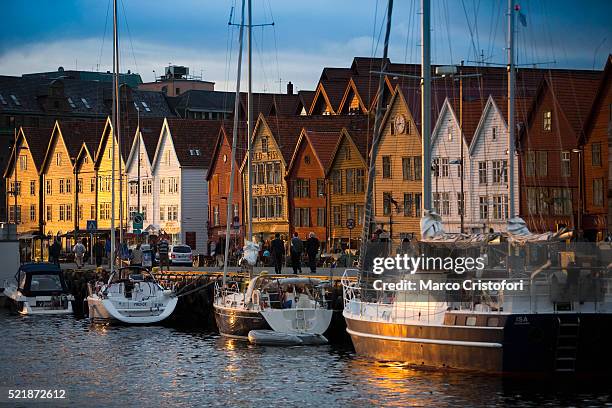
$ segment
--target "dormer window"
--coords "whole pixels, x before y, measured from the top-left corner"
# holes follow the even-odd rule
[[[200,156],[201,154],[200,149],[194,148],[190,148],[189,151],[191,156]]]
[[[13,101],[15,105],[20,106],[21,106],[21,104],[18,98],[13,94],[10,95],[10,96]]]
[[[76,106],[74,102],[71,98],[72,97],[68,97],[67,99],[69,104],[71,107],[72,108],[76,108]]]
[[[147,104],[146,102],[142,101],[141,100],[141,104],[144,108],[146,112],[151,112],[151,110]]]
[[[7,102],[1,93],[0,96],[0,103],[4,105],[7,105]]]
[[[62,162],[62,156],[61,152],[57,152],[59,153],[56,153],[56,164],[57,166],[61,166]]]
[[[87,109],[91,109],[91,107],[88,102],[86,98],[81,98],[81,100],[83,104]]]
[[[550,131],[552,127],[552,115],[551,111],[545,111],[543,114],[543,130],[548,131]]]

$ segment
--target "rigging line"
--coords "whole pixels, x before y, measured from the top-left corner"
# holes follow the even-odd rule
[[[97,66],[98,66],[98,70],[99,72],[99,67],[101,63],[102,56],[105,40],[108,22],[108,18],[111,1],[112,0],[108,0],[106,13],[104,30],[99,56]]]
[[[478,16],[480,8],[480,0],[478,0],[478,3],[475,3],[475,0],[473,0],[474,8],[474,30],[476,38],[477,48],[478,50],[482,49],[480,47],[479,37],[478,24]]]
[[[137,72],[139,71],[139,68],[137,63],[135,54],[133,44],[131,33],[128,22],[127,15],[125,8],[124,2],[125,1],[121,0],[122,9],[123,11],[123,15],[127,30],[130,43],[130,46],[134,62],[135,67]]]
[[[451,63],[454,61],[453,52],[450,29],[450,21],[448,5],[448,0],[443,0],[443,7],[444,17],[446,29],[447,38],[449,49],[449,54]]]
[[[275,52],[275,61],[277,70],[277,74],[279,82],[279,93],[282,93],[282,79],[280,71],[280,66],[278,56],[278,44],[276,27],[274,18],[272,10],[271,2],[268,0],[268,6],[270,14],[270,19],[273,31],[274,46]]]
[[[475,42],[474,41],[474,36],[470,21],[465,4],[465,0],[461,0],[461,2],[466,20],[470,35],[472,47],[474,51],[474,59],[478,61],[478,53]],[[469,52],[468,54],[468,59],[469,57]]]
[[[373,57],[375,56],[375,46],[376,28],[377,22],[378,10],[379,0],[376,0],[375,8],[374,19],[372,34],[372,39],[371,52],[370,56]]]

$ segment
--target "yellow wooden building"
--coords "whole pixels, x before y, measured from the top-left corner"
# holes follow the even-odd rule
[[[408,87],[404,88],[397,86],[381,124],[382,132],[376,162],[376,170],[374,188],[374,221],[378,229],[382,229],[384,238],[390,238],[395,244],[405,237],[412,238],[420,238],[420,224],[422,195],[422,167],[421,138],[412,113],[410,107],[419,104],[418,87]]]
[[[38,233],[41,229],[41,225],[44,218],[41,218],[41,205],[43,198],[41,187],[41,169],[49,139],[52,132],[50,128],[22,128],[18,131],[16,143],[18,155],[17,164],[17,174],[15,174],[15,150],[12,151],[4,176],[7,181],[7,200],[8,218],[10,222],[14,222],[16,213],[18,234],[23,236],[28,234],[32,235]],[[15,197],[13,193],[16,184],[17,206],[15,210]]]

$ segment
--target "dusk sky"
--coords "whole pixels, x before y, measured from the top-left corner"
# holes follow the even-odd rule
[[[312,0],[300,2],[276,0],[253,0],[254,25],[274,21],[274,27],[254,28],[253,64],[255,90],[279,91],[279,77],[283,84],[290,79],[298,89],[314,89],[323,66],[349,66],[354,56],[380,55],[382,50],[381,26],[387,2],[382,0]],[[203,73],[204,79],[216,82],[216,90],[233,90],[237,55],[237,28],[228,26],[230,11],[235,6],[234,21],[239,22],[240,1],[175,0],[171,1],[119,0],[121,55],[121,71],[139,72],[145,81],[153,80],[153,69],[159,75],[168,63],[189,66],[193,75]],[[10,1],[3,5],[3,33],[0,39],[0,74],[8,75],[55,70],[59,67],[107,71],[112,65],[112,0],[40,0],[36,1]],[[518,63],[557,62],[544,66],[556,68],[601,68],[612,49],[612,0],[525,0],[518,2],[526,17],[527,28],[517,23]],[[506,0],[432,0],[432,58],[434,63],[447,64],[479,59],[482,52],[487,62],[505,63]],[[420,62],[419,0],[395,1],[390,50],[391,59],[396,62]]]

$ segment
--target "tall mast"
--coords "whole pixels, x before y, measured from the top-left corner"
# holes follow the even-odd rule
[[[117,0],[113,0],[113,82],[112,105],[112,112],[111,116],[112,128],[111,148],[112,152],[111,167],[112,172],[111,177],[111,249],[110,260],[111,274],[114,272],[115,252],[116,251],[115,244],[115,184],[114,180],[115,176],[115,141],[118,118],[118,102],[117,53],[118,44],[117,31]]]
[[[232,145],[230,168],[230,178],[227,202],[226,223],[226,241],[224,258],[225,260],[223,268],[223,285],[225,286],[227,278],[227,274],[229,250],[228,240],[230,240],[231,234],[230,214],[233,201],[233,191],[235,172],[235,159],[237,144],[237,140],[239,121],[240,93],[241,74],[243,47],[244,15],[245,17],[245,0],[242,0],[242,4],[241,21],[239,33],[239,52],[237,68],[237,72],[235,100],[233,126]],[[251,214],[249,211],[249,219]],[[248,184],[250,184],[250,179]]]
[[[247,127],[248,131],[247,135],[248,145],[247,159],[248,171],[248,178],[247,189],[248,193],[247,197],[248,209],[248,240],[253,241],[252,222],[252,212],[253,208],[252,201],[252,182],[253,178],[252,161],[252,148],[253,118],[252,74],[252,0],[247,0],[248,6],[247,40],[248,52],[248,87],[247,110]],[[227,238],[226,236],[226,247],[227,245]]]
[[[366,253],[372,219],[373,186],[375,177],[376,159],[378,151],[381,131],[380,127],[380,123],[382,119],[384,103],[384,76],[387,69],[387,64],[388,48],[392,18],[393,0],[388,0],[387,11],[387,18],[382,61],[377,93],[378,99],[376,108],[372,146],[369,161],[368,178],[367,182],[364,217],[361,239],[360,258],[359,263],[360,267],[364,267],[363,261]]]
[[[141,153],[141,149],[140,145],[142,136],[140,125],[140,111],[137,107],[138,121],[138,126],[137,124],[138,132],[137,139],[138,147],[138,157],[137,162],[138,166],[137,173],[137,212],[140,213],[141,209],[141,158],[140,160]]]
[[[422,105],[421,110],[421,124],[422,154],[423,158],[422,163],[423,197],[422,196],[423,216],[426,210],[431,210],[432,195],[431,192],[431,168],[432,164],[431,155],[431,142],[430,138],[431,132],[431,126],[430,119],[431,111],[430,107],[431,103],[431,93],[430,38],[430,0],[421,0],[422,9],[421,20],[422,51],[421,70]]]
[[[514,49],[514,18],[515,0],[508,0],[508,9],[507,13],[508,23],[508,31],[507,35],[508,47],[508,134],[508,198],[508,216],[510,220],[515,217],[515,210],[514,171],[515,141],[515,72]]]

